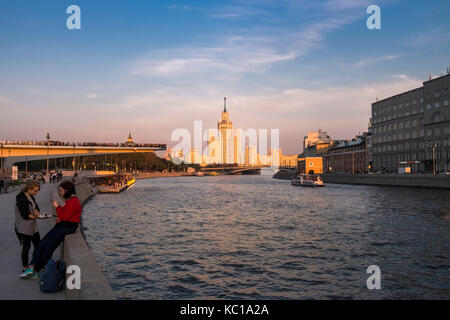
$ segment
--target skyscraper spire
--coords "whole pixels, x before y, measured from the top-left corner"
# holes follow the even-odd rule
[[[226,97],[224,97],[224,112],[228,112],[226,110]]]

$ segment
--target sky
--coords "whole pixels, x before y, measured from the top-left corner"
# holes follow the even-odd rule
[[[227,96],[227,108],[234,126],[243,129],[279,129],[282,154],[300,153],[303,139],[307,132],[322,129],[334,139],[345,139],[367,130],[371,105],[377,97],[381,99],[421,86],[429,74],[436,76],[444,72],[450,64],[450,1],[352,0],[217,0],[187,1],[141,0],[128,1],[118,0],[46,0],[32,3],[24,0],[0,0],[0,140],[44,140],[48,131],[54,140],[71,141],[124,142],[130,130],[136,142],[178,144],[169,138],[176,128],[185,128],[192,132],[195,120],[203,120],[203,129],[215,128],[223,107],[223,98]],[[77,4],[81,10],[81,30],[69,30],[66,26],[67,6]],[[381,8],[381,30],[368,30],[366,8],[373,3]]]

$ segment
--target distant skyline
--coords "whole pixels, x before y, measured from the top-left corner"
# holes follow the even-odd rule
[[[367,130],[371,105],[377,97],[381,99],[421,86],[430,74],[437,76],[450,66],[450,2],[445,0],[433,2],[389,0],[380,1],[346,0],[309,1],[304,0],[158,1],[123,1],[51,0],[31,4],[28,0],[0,1],[0,139],[29,139],[44,140],[48,131],[54,140],[124,142],[130,130],[136,142],[177,144],[170,141],[171,132],[179,127],[193,131],[194,120],[202,120],[205,127],[215,128],[217,119],[223,108],[223,97],[227,96],[227,107],[235,128],[280,129],[280,145],[284,154],[299,153],[306,132],[321,129],[335,139],[351,138],[356,134]],[[66,9],[71,3],[81,7],[82,30],[66,29]],[[381,30],[368,30],[366,26],[366,9],[371,3],[381,7]]]

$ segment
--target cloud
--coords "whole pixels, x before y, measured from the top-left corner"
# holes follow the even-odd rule
[[[4,104],[5,105],[17,104],[17,102],[15,100],[11,99],[4,95],[0,94],[0,105]]]
[[[167,8],[169,10],[173,10],[188,11],[192,10],[192,8],[186,5],[182,5],[172,4],[173,5],[168,5]]]
[[[428,49],[433,48],[439,48],[446,45],[450,44],[450,31],[445,27],[437,27],[426,31],[422,31],[415,33],[406,41],[406,45],[416,48],[424,48]]]
[[[268,11],[255,6],[249,6],[248,4],[244,6],[240,5],[240,6],[236,5],[232,6],[232,5],[218,7],[218,8],[214,9],[212,13],[208,13],[207,16],[211,18],[227,19],[230,18],[234,19],[239,18],[244,18],[253,16],[270,15]]]
[[[291,60],[297,57],[298,53],[289,51],[281,52],[271,48],[266,44],[272,40],[268,39],[252,39],[232,36],[222,40],[222,46],[194,48],[186,48],[167,50],[152,51],[145,56],[132,62],[129,70],[131,75],[140,76],[185,76],[200,75],[204,77],[220,79],[227,79],[239,77],[244,73],[263,73],[275,63],[284,61]]]
[[[391,55],[386,55],[378,57],[367,57],[360,60],[355,63],[350,65],[349,67],[358,68],[362,68],[375,64],[382,62],[388,61],[395,60],[401,57],[401,55],[397,54],[389,54]]]
[[[89,99],[94,99],[98,98],[98,95],[94,93],[91,93],[87,95],[86,98]]]

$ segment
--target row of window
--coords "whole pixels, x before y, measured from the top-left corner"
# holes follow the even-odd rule
[[[373,136],[373,143],[382,143],[395,141],[399,140],[410,139],[423,138],[424,136],[429,137],[435,136],[450,135],[450,126],[443,128],[440,127],[436,128],[431,128],[416,130],[410,132],[406,132],[394,133],[389,135],[379,136]]]
[[[373,147],[373,153],[385,152],[406,151],[419,151],[432,150],[435,145],[437,149],[446,148],[450,147],[450,138],[445,139],[432,141],[409,142],[405,143],[393,144],[378,146]]]
[[[386,124],[382,126],[374,127],[373,132],[376,133],[380,133],[393,131],[399,129],[414,127],[416,127],[418,124],[421,125],[421,121],[417,119],[411,119],[413,120],[400,121],[387,124]]]
[[[424,101],[422,90],[420,90],[415,92],[402,95],[394,97],[384,102],[380,105],[375,106],[374,111],[374,116],[392,111],[396,111],[398,106],[399,111],[403,107],[403,103],[407,108],[411,105],[415,105],[419,103],[423,103]],[[448,101],[449,94],[448,89],[449,88],[445,88],[441,90],[436,90],[433,92],[427,92],[426,95],[427,100],[431,100],[433,97],[436,98],[444,97]]]
[[[427,103],[427,110],[431,110],[434,106],[434,108],[439,108],[441,107],[441,103],[439,102],[434,102],[434,104],[432,103]],[[445,99],[443,103],[443,106],[449,106],[449,100],[447,99]]]

